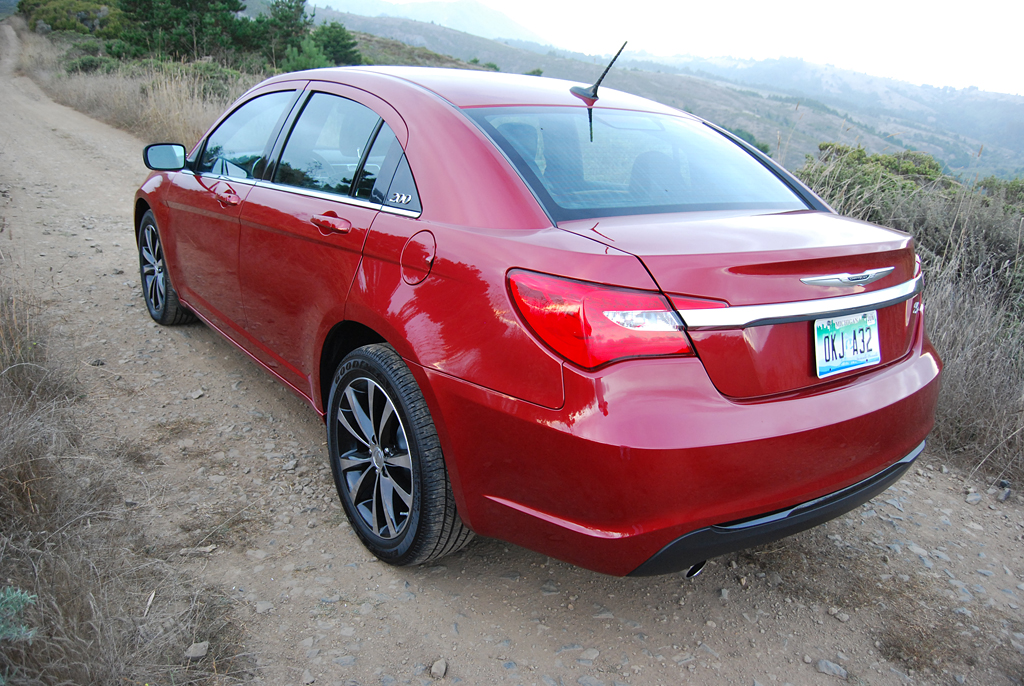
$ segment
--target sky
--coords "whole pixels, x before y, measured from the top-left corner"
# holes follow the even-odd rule
[[[1024,95],[1024,3],[1019,0],[975,0],[966,4],[937,1],[873,0],[845,3],[816,0],[730,0],[718,3],[653,0],[646,2],[582,2],[578,0],[478,0],[545,38],[556,47],[592,54],[613,54],[625,39],[629,41],[628,50],[646,51],[658,56],[685,55],[755,59],[789,57],[913,83],[964,88],[974,86],[983,90]],[[400,4],[418,0],[390,0]]]

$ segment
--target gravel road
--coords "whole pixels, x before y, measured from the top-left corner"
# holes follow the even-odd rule
[[[268,684],[425,684],[429,683],[570,685],[725,684],[1020,684],[1024,674],[1024,500],[1014,491],[971,479],[928,452],[901,482],[863,507],[832,523],[773,545],[712,560],[702,576],[620,579],[598,575],[501,542],[478,539],[461,552],[435,565],[398,569],[377,562],[359,545],[337,502],[326,461],[323,425],[312,410],[254,366],[242,353],[201,324],[162,329],[149,320],[141,295],[131,221],[132,193],[147,173],[141,162],[142,141],[51,102],[32,82],[13,73],[18,40],[10,26],[1,25],[0,47],[0,270],[36,292],[80,371],[85,407],[101,439],[123,447],[125,496],[144,515],[154,548],[220,589],[242,638],[244,680]]]

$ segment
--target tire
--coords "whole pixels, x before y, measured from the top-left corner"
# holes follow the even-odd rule
[[[411,373],[397,352],[390,345],[374,344],[356,349],[341,362],[333,378],[327,411],[327,432],[331,467],[338,493],[351,525],[367,549],[384,562],[400,567],[435,560],[459,550],[474,537],[458,516],[439,441],[425,401]]]
[[[140,267],[140,277],[145,301],[151,318],[162,325],[177,325],[195,321],[195,316],[181,304],[176,293],[171,284],[164,257],[161,239],[152,211],[146,211],[139,226],[138,240]]]

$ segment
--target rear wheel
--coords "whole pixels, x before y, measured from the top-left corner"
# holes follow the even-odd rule
[[[140,273],[144,297],[149,313],[154,320],[163,325],[175,325],[194,321],[195,316],[181,304],[171,284],[166,268],[162,243],[152,211],[147,211],[141,220],[139,232],[139,245]]]
[[[473,536],[459,518],[437,436],[426,403],[408,367],[390,345],[373,344],[357,349],[341,362],[333,379],[327,413],[327,430],[331,466],[337,490],[351,524],[366,547],[381,560],[396,565],[413,565],[441,557],[461,549]]]

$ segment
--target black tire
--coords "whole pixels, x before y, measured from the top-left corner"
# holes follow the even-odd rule
[[[161,325],[177,325],[195,321],[195,315],[181,304],[171,282],[166,267],[160,235],[152,211],[146,211],[140,223],[138,237],[140,268],[140,276],[144,298],[151,317]]]
[[[327,432],[331,467],[338,493],[352,526],[367,549],[384,562],[398,566],[423,563],[448,555],[462,548],[474,536],[458,516],[439,441],[425,401],[409,369],[391,345],[373,344],[356,349],[341,362],[333,378],[327,411]]]

